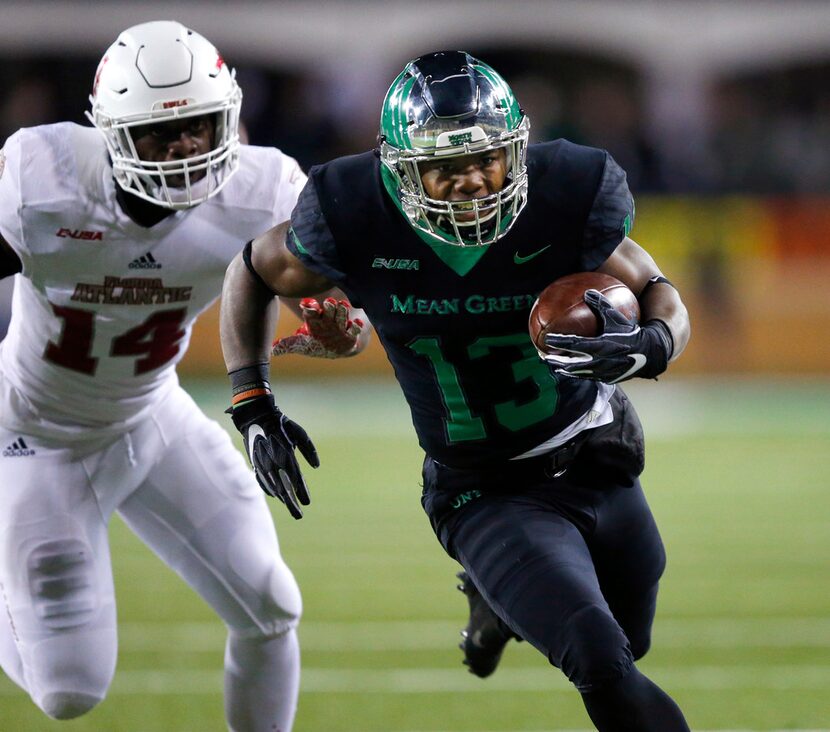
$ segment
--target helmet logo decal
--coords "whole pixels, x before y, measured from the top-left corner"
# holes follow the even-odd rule
[[[487,141],[487,135],[481,127],[477,126],[468,127],[468,128],[451,131],[445,131],[440,133],[435,140],[436,155],[446,154],[449,152],[459,152],[457,151],[444,151],[442,148],[460,147],[468,144]]]
[[[192,101],[188,99],[181,99],[179,100],[175,100],[165,101],[161,103],[160,108],[163,109],[168,109],[178,107],[187,106]]]
[[[101,61],[97,69],[94,79],[92,91],[92,96],[96,97],[98,88],[102,71],[110,56],[105,55]]]
[[[465,133],[453,134],[448,134],[448,140],[451,145],[460,145],[464,143],[471,142],[473,137],[472,132],[463,132]]]
[[[210,78],[214,78],[218,77],[222,70],[225,65],[225,62],[222,56],[217,51],[216,54],[217,54],[216,59],[214,70],[208,74]]]

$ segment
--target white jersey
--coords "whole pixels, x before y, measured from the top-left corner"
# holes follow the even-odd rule
[[[103,138],[97,130],[66,123],[20,130],[7,141],[3,150],[4,163],[0,178],[0,233],[22,260],[23,271],[16,278],[8,337],[0,344],[0,423],[9,429],[64,440],[83,439],[91,430],[100,435],[122,432],[143,418],[177,381],[175,367],[187,348],[194,319],[219,296],[226,267],[247,241],[288,218],[306,178],[295,161],[276,149],[242,146],[240,168],[220,194],[193,208],[177,212],[148,229],[134,222],[120,208]]]

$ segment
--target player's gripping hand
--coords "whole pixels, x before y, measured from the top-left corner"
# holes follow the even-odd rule
[[[302,518],[303,514],[300,504],[309,506],[310,500],[309,492],[293,450],[298,449],[308,463],[315,468],[319,467],[319,460],[315,447],[304,429],[285,415],[275,404],[273,395],[269,393],[246,401],[233,407],[231,413],[234,424],[243,435],[245,448],[259,484],[265,493],[282,501],[296,520]]]
[[[295,354],[330,359],[352,356],[359,352],[366,343],[360,338],[365,326],[360,318],[349,319],[350,302],[329,297],[321,303],[313,298],[305,298],[299,302],[304,321],[294,334],[276,340],[272,345],[272,356]]]
[[[542,356],[554,372],[613,384],[635,377],[654,378],[665,371],[673,351],[673,340],[667,326],[661,320],[649,320],[641,326],[626,317],[612,306],[608,299],[598,291],[593,289],[585,291],[584,300],[598,318],[602,333],[596,337],[587,337],[559,334],[546,334],[545,344],[556,351]]]

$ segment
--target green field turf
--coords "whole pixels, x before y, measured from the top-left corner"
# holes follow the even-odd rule
[[[648,463],[644,484],[667,546],[669,565],[662,584],[653,649],[639,665],[680,702],[694,730],[830,730],[830,382],[679,381],[666,378],[657,383],[637,383],[628,388],[646,426]],[[454,589],[456,565],[443,554],[418,504],[420,456],[402,399],[393,383],[382,382],[332,382],[276,386],[285,410],[309,430],[321,453],[322,468],[307,473],[314,500],[302,521],[294,522],[280,505],[273,506],[283,551],[303,590],[306,613],[300,630],[304,672],[295,732],[535,732],[591,728],[576,691],[527,644],[509,645],[499,672],[483,682],[461,667],[458,630],[466,621],[466,600]],[[120,665],[108,699],[86,717],[69,723],[49,722],[6,678],[0,678],[0,732],[82,731],[109,732],[207,732],[224,730],[221,695],[222,627],[205,605],[115,520],[112,536],[120,625]],[[191,390],[206,410],[227,425],[224,383],[192,382]]]

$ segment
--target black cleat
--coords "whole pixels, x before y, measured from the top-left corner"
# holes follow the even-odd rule
[[[456,575],[461,581],[457,588],[467,596],[470,609],[470,617],[466,629],[461,631],[462,641],[459,645],[465,656],[463,662],[474,675],[484,678],[493,673],[498,665],[505,646],[510,639],[517,637],[505,627],[503,623],[495,614],[481,595],[468,575],[462,571]]]

